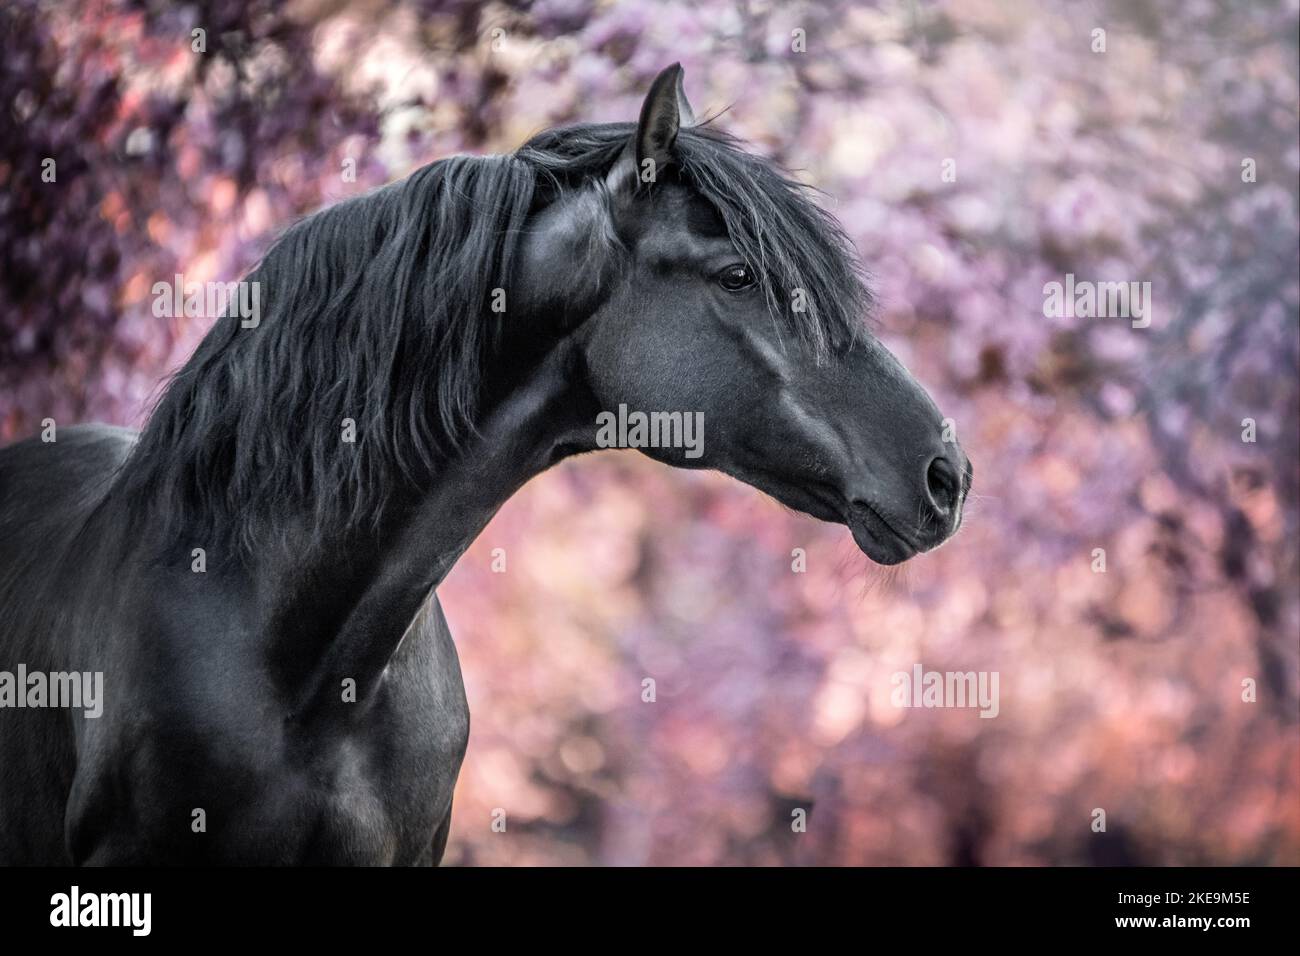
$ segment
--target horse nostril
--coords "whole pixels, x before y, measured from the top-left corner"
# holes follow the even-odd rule
[[[927,487],[932,504],[940,513],[947,514],[956,505],[960,492],[961,479],[955,467],[947,458],[940,456],[931,460],[926,475]]]

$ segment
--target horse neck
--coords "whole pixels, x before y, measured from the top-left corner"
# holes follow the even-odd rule
[[[566,455],[594,447],[595,400],[572,384],[576,380],[571,361],[557,349],[521,385],[509,391],[486,415],[473,438],[433,477],[422,494],[392,510],[392,516],[344,561],[333,547],[293,570],[291,578],[272,584],[268,607],[275,622],[270,629],[282,646],[270,648],[271,658],[293,667],[302,706],[308,711],[337,702],[342,679],[355,679],[358,701],[366,701],[412,622],[449,571],[505,501],[527,481]]]

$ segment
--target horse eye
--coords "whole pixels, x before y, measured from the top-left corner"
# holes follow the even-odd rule
[[[726,267],[718,274],[717,279],[724,289],[734,292],[740,291],[753,285],[755,280],[753,275],[747,266],[737,264]]]

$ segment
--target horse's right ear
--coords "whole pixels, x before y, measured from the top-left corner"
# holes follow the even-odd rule
[[[605,180],[611,191],[621,192],[640,183],[653,184],[673,160],[673,149],[679,130],[695,124],[695,114],[685,95],[683,83],[684,71],[678,62],[660,72],[652,83],[642,106],[636,131]]]

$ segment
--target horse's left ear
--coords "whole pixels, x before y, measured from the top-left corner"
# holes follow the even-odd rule
[[[671,164],[673,148],[680,129],[695,124],[695,114],[685,94],[683,85],[684,71],[679,62],[675,63],[659,73],[652,83],[643,103],[636,131],[629,147],[615,164],[607,180],[612,190],[625,185],[630,172],[641,182],[650,183],[657,181],[658,175]]]

